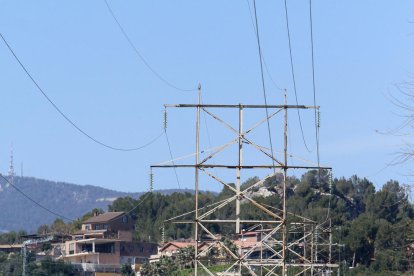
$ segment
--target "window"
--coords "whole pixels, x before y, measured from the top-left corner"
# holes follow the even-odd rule
[[[70,243],[72,244],[69,244],[69,254],[74,254],[74,248],[75,244],[74,243]]]
[[[95,226],[95,230],[100,230],[101,229],[101,225],[100,224],[96,224]]]
[[[92,252],[92,244],[82,244],[82,252]]]
[[[122,222],[124,223],[128,223],[128,218],[126,215],[122,217]]]
[[[102,228],[107,229],[109,228],[109,225],[108,224],[104,224],[104,227]]]
[[[106,243],[104,244],[96,244],[95,247],[95,252],[102,253],[114,253],[115,251],[115,244],[113,243]]]

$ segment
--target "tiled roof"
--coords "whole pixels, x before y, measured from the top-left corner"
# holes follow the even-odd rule
[[[87,220],[83,222],[83,224],[92,223],[104,223],[112,220],[125,214],[125,212],[106,212],[108,213],[101,214],[97,216],[92,217]]]
[[[180,249],[188,247],[194,247],[195,243],[193,242],[179,242],[173,241],[165,244],[160,250],[161,252],[165,251],[168,247],[172,246],[177,248]],[[208,244],[209,243],[203,242],[199,242],[198,244],[198,248],[202,248],[204,246]]]
[[[194,242],[167,242],[169,243],[165,244],[161,250],[165,249],[166,248],[171,245],[176,247],[179,248],[183,248],[191,246],[194,246]]]

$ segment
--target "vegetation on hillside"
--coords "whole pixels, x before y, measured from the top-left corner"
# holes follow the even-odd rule
[[[330,204],[330,216],[334,226],[333,243],[344,245],[340,247],[335,247],[333,253],[334,260],[341,263],[344,267],[359,267],[350,271],[350,273],[378,273],[382,271],[397,271],[404,272],[414,268],[414,249],[412,245],[414,241],[414,207],[408,199],[407,189],[395,181],[389,181],[380,190],[376,191],[375,186],[367,179],[354,176],[348,179],[344,178],[332,179],[332,197],[327,196],[330,189],[326,174],[319,178],[317,171],[310,171],[298,179],[293,177],[289,178],[288,193],[288,208],[291,213],[301,215],[318,221],[325,220]],[[148,196],[144,202],[127,198],[121,198],[113,202],[109,209],[115,211],[129,211],[137,204],[141,205],[131,213],[137,220],[135,236],[137,240],[161,242],[162,227],[164,224],[166,237],[171,240],[193,237],[191,224],[172,224],[164,223],[165,220],[193,210],[194,206],[194,196],[190,194],[182,194],[162,195],[154,193]],[[204,193],[200,195],[200,206],[212,204],[221,200],[232,193],[228,188],[224,188],[218,195]],[[242,204],[242,211],[246,219],[263,216],[263,212],[246,204]],[[279,195],[275,192],[272,196],[264,198],[255,198],[260,202],[279,208],[281,203]],[[234,217],[235,207],[230,205],[219,211],[218,216],[222,218]],[[281,182],[280,177],[276,177],[265,182],[265,186],[270,190],[276,191]],[[215,232],[228,233],[235,230],[222,225],[212,225]],[[247,181],[243,187],[251,186],[251,181]],[[192,213],[183,218],[191,219]]]
[[[291,214],[301,215],[319,221],[327,217],[329,205],[329,215],[332,219],[333,229],[333,243],[344,245],[339,247],[334,247],[333,258],[335,262],[339,262],[347,274],[364,275],[381,273],[385,271],[404,273],[414,268],[414,207],[408,199],[407,189],[395,181],[389,181],[378,191],[368,179],[356,177],[332,179],[332,196],[328,196],[331,187],[324,172],[321,176],[315,171],[309,171],[300,178],[290,177],[288,183],[288,207]],[[166,240],[176,240],[190,238],[194,235],[191,224],[177,224],[167,223],[166,220],[188,212],[188,214],[179,219],[189,220],[193,219],[194,195],[190,193],[175,193],[168,195],[149,193],[138,199],[127,197],[118,198],[107,208],[111,211],[131,211],[130,215],[136,219],[135,240],[142,241],[161,242],[163,226]],[[94,212],[104,212],[96,208],[74,222],[68,223],[58,219],[51,225],[40,225],[38,233],[68,233],[80,228],[82,221],[92,216]],[[266,181],[264,185],[273,195],[261,198],[258,193],[255,199],[265,205],[281,208],[281,200],[278,193],[281,183],[280,175]],[[200,206],[213,205],[234,193],[225,187],[219,194],[201,193],[199,197]],[[242,204],[242,211],[245,219],[262,217],[267,218],[262,212],[248,204]],[[19,243],[21,233],[12,232],[0,235],[0,243]],[[231,204],[217,212],[217,216],[224,219],[235,216],[235,206]],[[192,269],[191,263],[184,256],[179,260],[174,260],[174,265],[169,267],[177,267],[177,270]],[[229,225],[210,224],[211,231],[227,234],[235,231]],[[167,269],[172,260],[167,259],[157,264],[157,267],[145,266],[148,271]],[[243,188],[251,186],[258,178],[245,181]],[[13,257],[7,263],[9,271],[13,266]]]
[[[75,275],[73,266],[69,263],[65,262],[61,260],[52,260],[51,258],[47,258],[39,262],[35,262],[35,258],[33,254],[28,254],[27,258],[26,275],[37,276],[68,276]],[[22,274],[23,261],[21,253],[13,253],[7,254],[0,251],[0,276],[21,276]]]

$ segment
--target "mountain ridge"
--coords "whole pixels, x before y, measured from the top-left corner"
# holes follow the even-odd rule
[[[95,208],[101,208],[106,211],[109,204],[111,204],[116,198],[129,196],[135,199],[139,198],[145,192],[123,192],[92,185],[81,185],[59,181],[53,181],[32,177],[25,177],[15,176],[13,182],[16,187],[32,199],[48,209],[67,218],[76,219]],[[0,179],[0,227],[1,231],[15,231],[24,230],[28,232],[34,232],[41,224],[50,224],[59,217],[48,212],[26,198],[2,179]],[[193,192],[193,190],[166,189],[153,191],[158,193],[169,194],[176,192]]]

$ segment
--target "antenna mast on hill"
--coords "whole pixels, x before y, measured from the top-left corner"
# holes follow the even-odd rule
[[[11,184],[13,185],[14,184],[14,180],[15,172],[14,168],[13,151],[13,142],[11,145],[10,155],[10,159],[8,175],[8,179],[10,183]],[[6,183],[6,187],[10,184]]]
[[[172,219],[173,224],[192,224],[194,228],[195,255],[193,259],[195,276],[202,270],[211,275],[256,275],[315,275],[319,273],[330,273],[339,266],[333,263],[331,257],[332,244],[330,220],[317,221],[289,211],[287,203],[288,170],[314,170],[326,172],[332,169],[318,165],[300,165],[288,164],[288,125],[287,117],[290,110],[318,110],[319,106],[288,105],[285,98],[284,105],[201,104],[201,88],[199,87],[198,104],[181,104],[165,105],[166,108],[196,109],[196,142],[195,163],[189,164],[164,163],[157,165],[152,165],[150,169],[159,168],[186,168],[193,169],[195,174],[195,207],[194,211]],[[218,147],[202,159],[200,149],[200,116],[201,112],[217,121],[235,135],[232,140]],[[283,149],[281,158],[274,156],[269,149],[260,145],[253,140],[251,133],[263,124],[278,117],[283,123],[282,137]],[[199,200],[199,174],[207,175],[213,184],[218,184],[232,193],[218,204],[204,205]],[[267,205],[252,196],[252,191],[264,186],[265,181],[279,176],[280,180],[278,192],[280,201]],[[245,189],[241,184],[241,178],[246,170],[269,171],[268,175]],[[207,163],[232,145],[238,148],[237,155],[232,163],[223,164]],[[270,113],[249,128],[245,128],[244,111],[256,112],[267,108]],[[213,110],[222,110],[224,109],[237,111],[238,124],[235,128],[221,116],[216,115]],[[260,237],[247,247],[243,241],[244,229],[252,229],[260,227]],[[224,181],[215,173],[215,169],[233,170],[235,179]],[[227,263],[222,268],[221,274],[214,274],[210,269],[213,258],[220,264]],[[245,152],[250,148],[264,157],[264,163],[256,164],[257,160]],[[235,208],[233,217],[224,217],[219,213],[223,207]],[[233,233],[221,233],[217,225],[232,225]],[[245,211],[255,207],[260,214],[253,218]],[[241,240],[234,238],[242,236]],[[235,183],[234,187],[228,183]]]

